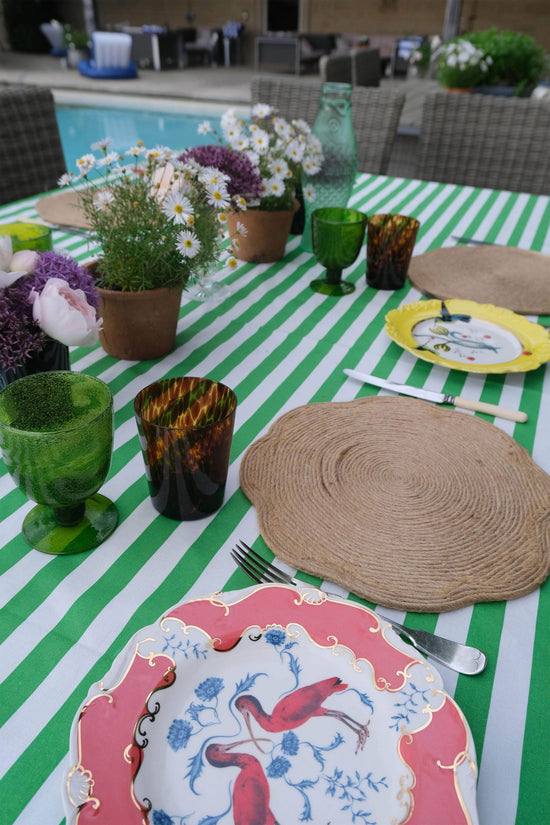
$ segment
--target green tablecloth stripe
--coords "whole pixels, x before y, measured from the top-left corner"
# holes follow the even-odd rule
[[[239,489],[231,499],[232,507],[220,511],[201,536],[182,557],[166,579],[146,598],[129,619],[111,645],[74,689],[58,711],[0,781],[0,797],[9,801],[10,821],[14,820],[67,752],[69,729],[83,699],[92,685],[107,673],[115,659],[136,632],[154,622],[173,605],[177,605],[202,572],[207,561],[214,558],[223,538],[234,530],[250,505]],[[156,529],[162,531],[162,541],[179,526],[179,522],[159,518],[156,525],[151,525],[127,551],[134,553],[137,568],[154,555],[157,548],[151,534]],[[77,619],[80,608],[89,621],[91,615],[87,609],[93,596],[86,595],[87,606],[83,602],[84,596],[73,606],[76,613],[68,627]],[[124,586],[127,578],[124,574],[122,580],[111,582],[115,593]],[[104,584],[101,579],[94,588],[98,597]],[[123,565],[114,563],[122,569]]]
[[[542,217],[538,224],[531,247],[533,250],[540,251],[547,237],[550,230],[550,199],[545,207]]]
[[[524,793],[520,796],[516,819],[516,823],[545,823],[550,822],[548,735],[550,728],[550,681],[547,676],[549,655],[548,632],[550,625],[550,578],[540,588],[540,594],[533,654],[530,688],[524,739],[521,778],[522,785],[532,788],[532,793]]]
[[[467,642],[482,649],[487,654],[487,667],[482,673],[474,677],[460,675],[457,682],[454,697],[469,723],[475,744],[479,766],[481,760],[484,738],[493,685],[506,604],[505,602],[492,602],[474,605],[468,633]],[[475,688],[475,700],[472,699],[470,680],[476,679]]]

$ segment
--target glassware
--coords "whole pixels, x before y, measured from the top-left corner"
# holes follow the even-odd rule
[[[305,221],[301,247],[312,252],[311,215],[314,210],[324,207],[347,207],[357,173],[358,157],[357,143],[351,116],[351,103],[352,85],[343,83],[324,83],[322,89],[322,94],[319,111],[312,129],[313,134],[321,141],[324,157],[324,161],[320,171],[312,176],[303,175],[302,186],[306,194],[308,185],[312,187],[316,195],[312,202],[308,201],[307,194],[304,198]]]
[[[366,279],[369,286],[379,289],[394,290],[404,286],[418,231],[420,225],[418,220],[408,216],[389,214],[373,215],[368,219],[367,242],[367,256]]]
[[[197,272],[196,276],[189,280],[185,287],[184,296],[191,300],[203,302],[209,302],[220,301],[231,295],[232,291],[228,285],[222,284],[214,280],[215,272],[211,269],[207,269]]]
[[[12,249],[14,253],[18,251],[27,249],[39,252],[52,250],[52,244],[51,229],[47,226],[34,223],[14,222],[0,225],[0,235],[10,235],[12,242]]]
[[[197,377],[165,378],[144,388],[135,398],[134,409],[150,493],[154,507],[163,515],[180,520],[193,520],[207,516],[219,509],[223,502],[229,462],[237,399],[233,391],[219,382]]]
[[[29,375],[11,383],[0,394],[0,446],[7,469],[23,492],[37,504],[24,518],[22,530],[26,542],[39,551],[52,554],[70,554],[89,550],[101,544],[114,530],[118,522],[118,514],[115,504],[97,492],[106,478],[110,465],[113,441],[113,403],[111,391],[101,380],[87,374],[67,371],[53,371]]]
[[[367,220],[367,215],[357,210],[338,207],[326,207],[313,211],[312,219],[313,252],[317,260],[327,268],[325,278],[312,281],[310,285],[313,290],[326,295],[339,296],[351,293],[355,290],[355,284],[341,280],[342,270],[352,264],[359,254],[364,237]]]

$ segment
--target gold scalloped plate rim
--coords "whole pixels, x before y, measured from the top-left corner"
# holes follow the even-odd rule
[[[542,325],[533,322],[509,309],[489,304],[482,304],[464,299],[444,299],[445,305],[451,314],[467,314],[479,320],[493,323],[514,334],[520,340],[522,347],[530,353],[523,353],[513,360],[495,364],[467,364],[443,358],[427,350],[420,350],[411,330],[420,322],[429,319],[441,311],[442,299],[413,302],[392,310],[385,317],[385,330],[391,339],[401,347],[420,359],[452,369],[481,373],[494,373],[523,372],[533,370],[550,360],[550,334]]]

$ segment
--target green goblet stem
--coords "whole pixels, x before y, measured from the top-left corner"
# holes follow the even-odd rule
[[[60,526],[73,526],[79,523],[84,516],[86,507],[85,501],[71,506],[61,507],[52,507],[52,509],[55,519]]]
[[[327,267],[326,274],[326,283],[333,285],[339,284],[341,281],[342,269],[328,269]]]

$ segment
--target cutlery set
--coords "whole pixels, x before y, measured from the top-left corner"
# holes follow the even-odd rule
[[[455,671],[468,675],[477,675],[485,669],[487,661],[485,654],[480,650],[425,631],[407,627],[379,613],[379,618],[389,623],[395,632],[402,636],[419,651],[424,653],[437,662]],[[295,586],[300,586],[300,582],[274,565],[268,562],[242,540],[231,551],[231,556],[237,565],[241,569],[256,583],[276,583]],[[332,594],[327,590],[327,594],[342,598],[337,594]]]

